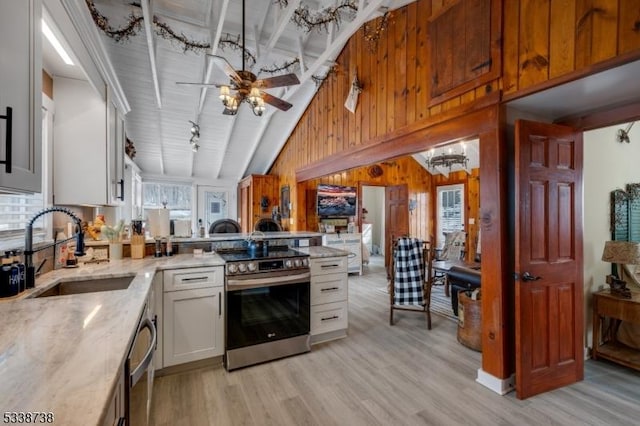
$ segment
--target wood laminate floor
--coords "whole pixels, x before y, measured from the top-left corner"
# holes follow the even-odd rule
[[[433,314],[433,330],[427,331],[424,315],[410,312],[395,312],[396,325],[388,325],[388,295],[379,290],[384,284],[384,275],[373,265],[369,266],[362,277],[351,275],[349,279],[349,334],[346,338],[313,346],[309,353],[229,372],[220,367],[212,367],[156,378],[151,420],[153,425],[213,425],[217,426],[236,425],[483,425],[640,425],[640,373],[606,362],[588,360],[585,364],[585,381],[522,401],[512,393],[502,397],[475,382],[482,355],[459,344],[456,339],[456,323]]]

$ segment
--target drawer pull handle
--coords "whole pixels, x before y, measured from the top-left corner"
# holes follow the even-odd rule
[[[221,303],[222,295],[221,297],[221,293],[220,291],[218,295],[219,309],[219,315],[220,317],[222,313],[221,312],[221,307],[222,309]]]
[[[322,292],[326,291],[339,290],[339,287],[332,287],[328,288],[325,288],[321,289],[321,293]]]
[[[199,281],[206,280],[209,278],[206,276],[202,277],[198,277],[184,278],[180,279],[183,281],[188,281],[186,282],[193,281]]]
[[[337,264],[328,264],[326,265],[321,265],[321,268],[332,268],[340,266]]]
[[[323,318],[321,318],[321,321],[325,321],[330,320],[339,319],[339,316],[334,315],[334,316]]]

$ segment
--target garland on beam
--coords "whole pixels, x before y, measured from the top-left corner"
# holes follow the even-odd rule
[[[354,0],[342,0],[337,6],[325,8],[316,12],[311,12],[307,6],[299,6],[295,11],[292,17],[292,21],[300,28],[308,32],[315,30],[319,32],[324,30],[328,33],[330,24],[334,23],[338,27],[343,19],[343,14],[348,13],[352,14],[358,11],[357,5]],[[277,0],[282,8],[283,1]],[[287,4],[286,0],[283,2]]]
[[[320,86],[330,75],[339,73],[338,72],[338,64],[334,64],[334,65],[330,67],[326,74],[324,76],[316,75],[312,75],[311,78],[317,86]]]
[[[225,50],[225,48],[229,48],[236,51],[243,51],[242,45],[240,41],[240,35],[236,36],[235,37],[228,33],[225,33],[225,37],[219,41],[219,45],[222,50]],[[245,63],[249,63],[249,66],[253,66],[256,62],[256,58],[249,50],[245,48],[243,53]]]
[[[369,22],[364,24],[363,30],[364,32],[364,38],[368,45],[370,53],[373,53],[377,50],[378,42],[382,34],[387,28],[390,21],[392,17],[391,12],[387,10],[381,18],[377,23],[373,29]]]
[[[110,26],[108,18],[107,18],[98,11],[93,1],[91,0],[85,0],[93,20],[97,27],[103,31],[108,36],[118,42],[125,41],[138,34],[142,27],[143,16],[137,16],[132,13],[129,15],[129,19],[127,23],[124,27],[114,28]]]
[[[280,65],[278,65],[274,64],[271,68],[268,68],[264,67],[260,69],[260,72],[262,72],[270,74],[275,74],[284,71],[290,71],[290,69],[299,64],[300,60],[299,58],[296,58],[284,63]]]

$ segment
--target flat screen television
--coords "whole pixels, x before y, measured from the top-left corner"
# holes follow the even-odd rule
[[[317,188],[317,211],[319,217],[343,217],[356,215],[357,191],[355,187],[324,184],[319,184]]]

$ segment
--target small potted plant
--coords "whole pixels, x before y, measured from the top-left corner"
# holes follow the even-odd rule
[[[121,219],[116,227],[112,227],[104,224],[101,228],[101,233],[106,237],[109,242],[109,259],[122,259],[123,255],[123,245],[121,239],[121,233],[125,222]]]

